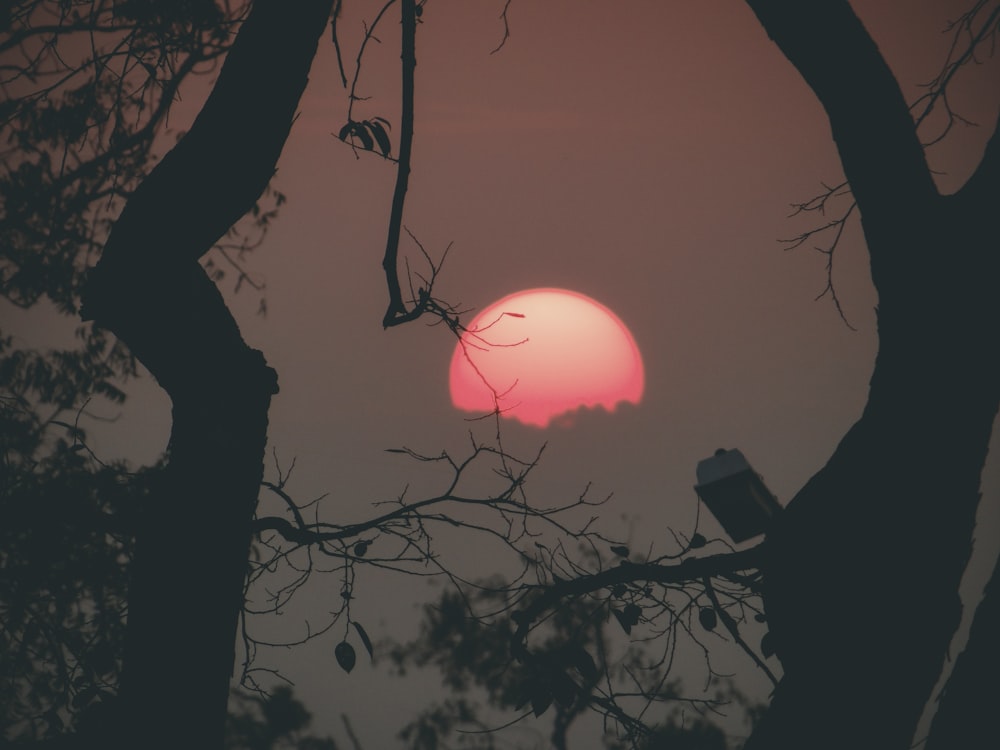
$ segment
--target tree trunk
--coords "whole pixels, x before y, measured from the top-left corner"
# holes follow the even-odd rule
[[[171,397],[173,421],[165,480],[142,515],[129,589],[126,652],[120,696],[119,745],[130,748],[217,748],[222,746],[229,682],[233,669],[237,617],[241,609],[252,518],[261,478],[270,398],[277,391],[276,376],[259,352],[247,347],[220,294],[197,262],[228,229],[252,207],[271,177],[291,125],[321,33],[330,15],[332,0],[255,0],[205,105],[189,132],[140,185],[120,216],[85,290],[83,316],[116,333]]]
[[[1000,369],[992,346],[1000,320],[995,284],[1000,247],[988,224],[990,195],[997,195],[999,138],[995,133],[977,172],[957,195],[938,195],[903,96],[874,44],[845,0],[802,3],[795,0],[747,0],[768,33],[803,76],[823,104],[861,216],[878,295],[879,350],[864,413],[842,441],[826,466],[795,496],[768,536],[764,569],[767,615],[784,674],[769,708],[747,744],[748,750],[787,748],[909,748],[917,722],[941,671],[944,655],[962,614],[958,586],[969,557],[981,473],[1000,396]]]
[[[1000,665],[1000,566],[999,562],[986,588],[984,596],[976,611],[966,646],[958,658],[939,700],[925,750],[951,750],[955,748],[978,748],[988,738],[996,736],[996,717],[994,712],[1000,704],[1000,682],[996,679]]]
[[[1000,703],[1000,685],[996,677],[1000,670],[1000,643],[997,638],[1000,628],[1000,560],[998,560],[974,616],[967,642],[944,688],[928,739],[927,750],[945,750],[952,748],[981,746],[983,740],[996,735],[994,710]],[[994,216],[1000,194],[1000,120],[999,118],[983,159],[974,175],[955,198],[961,213],[959,219],[978,229],[967,232],[971,250],[993,259],[978,280],[982,287],[969,292],[986,295],[986,299],[996,299],[997,245],[995,221],[991,223],[988,217]],[[988,357],[991,353],[989,347],[996,339],[996,327],[988,331],[984,325],[979,343],[970,340],[970,346],[983,346]],[[971,222],[972,215],[979,216],[978,223]],[[975,273],[985,269],[973,267],[971,271]],[[998,378],[995,368],[989,377]],[[975,335],[976,331],[970,331],[966,336]],[[987,501],[997,502],[995,496]]]

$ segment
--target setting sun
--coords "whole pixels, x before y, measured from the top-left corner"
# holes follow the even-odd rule
[[[452,356],[449,376],[452,402],[458,409],[486,414],[498,407],[502,415],[533,426],[546,427],[552,419],[582,407],[614,410],[620,402],[639,403],[644,390],[644,373],[641,356],[631,333],[615,314],[596,301],[580,293],[546,287],[514,293],[485,308],[468,327]]]

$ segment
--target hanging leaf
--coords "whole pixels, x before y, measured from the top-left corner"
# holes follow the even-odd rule
[[[363,149],[367,151],[373,150],[374,144],[372,137],[368,132],[363,123],[355,123],[352,135],[356,136],[361,141]]]
[[[356,657],[355,650],[346,640],[339,643],[335,649],[335,657],[339,665],[345,672],[350,673],[354,667],[356,662]]]
[[[619,545],[620,546],[613,546],[610,548],[613,553],[621,557],[627,558],[630,553],[628,547]]]
[[[766,615],[762,613],[758,613],[754,615],[754,620],[759,623],[763,623],[766,622]]]
[[[610,610],[626,634],[630,634],[632,625],[627,621],[622,612],[616,609]]]
[[[638,624],[642,611],[641,607],[633,603],[630,603],[624,608],[623,615],[633,626]]]
[[[627,590],[625,584],[616,584],[612,589],[612,596],[616,598],[620,598],[626,594]]]
[[[770,657],[775,654],[773,643],[773,639],[772,634],[769,632],[762,637],[760,647],[762,655],[766,658]]]
[[[341,128],[338,134],[338,138],[342,141],[347,141],[347,139],[353,130],[355,123],[350,121]]]
[[[355,556],[362,557],[364,556],[369,546],[369,542],[365,541],[360,541],[355,544],[353,551]]]
[[[692,537],[689,544],[689,549],[696,549],[704,547],[706,545],[706,541],[705,537],[698,533],[695,533]]]
[[[631,633],[631,628],[637,624],[642,611],[639,606],[630,603],[621,611],[613,609],[611,611],[627,635]]]
[[[705,630],[710,631],[714,630],[717,624],[717,615],[714,609],[709,607],[699,609],[699,621],[701,625]]]
[[[373,660],[373,648],[371,640],[365,630],[361,625],[361,624],[355,621],[353,624],[361,640],[371,659]]]
[[[366,121],[365,123],[372,134],[383,156],[388,157],[391,149],[391,142],[385,129],[377,119],[373,121]]]

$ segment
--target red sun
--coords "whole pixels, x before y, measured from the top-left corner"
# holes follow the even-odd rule
[[[537,427],[546,427],[553,418],[582,407],[614,410],[620,402],[640,403],[644,387],[644,372],[641,356],[632,334],[618,317],[606,307],[583,294],[555,288],[541,288],[514,293],[487,307],[472,321],[453,354],[450,366],[450,388],[453,405],[465,411],[488,413],[499,407],[502,415]]]

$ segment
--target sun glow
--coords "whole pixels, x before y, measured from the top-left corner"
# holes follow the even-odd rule
[[[498,408],[503,416],[544,428],[556,417],[583,407],[614,411],[620,402],[640,403],[644,388],[644,372],[640,352],[629,330],[612,311],[585,295],[561,289],[545,288],[513,293],[483,310],[473,321],[452,355],[449,378],[452,401],[458,409],[483,414]]]

